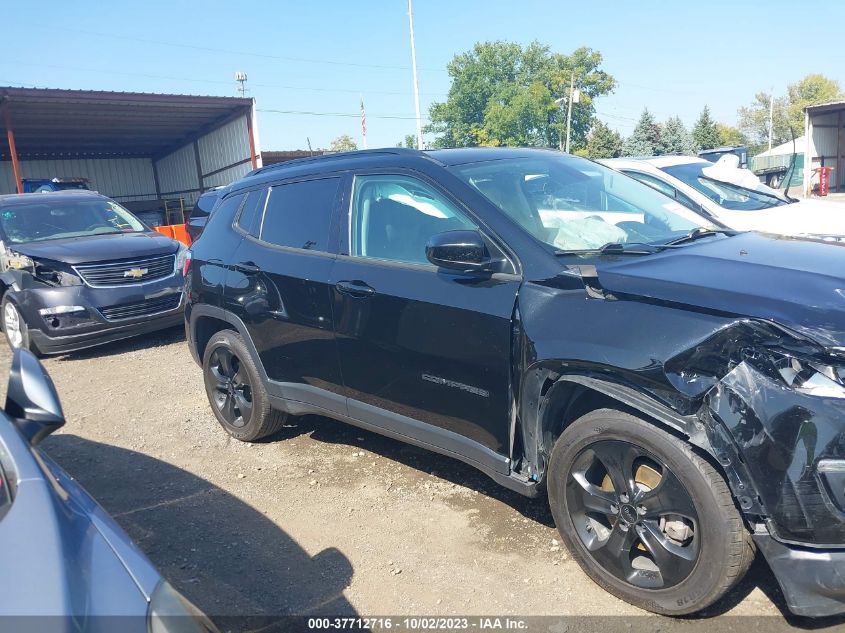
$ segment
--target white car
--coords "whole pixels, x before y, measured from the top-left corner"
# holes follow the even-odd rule
[[[786,235],[829,239],[845,237],[845,203],[817,200],[793,200],[761,183],[751,171],[739,168],[725,156],[715,164],[697,157],[679,156],[661,156],[651,158],[633,159],[625,158],[601,160],[600,162],[655,188],[678,202],[711,218],[732,229],[749,230]]]

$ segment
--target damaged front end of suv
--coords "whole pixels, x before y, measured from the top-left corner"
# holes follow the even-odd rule
[[[591,267],[573,267],[566,276],[524,286],[519,300],[514,353],[521,376],[514,427],[514,468],[533,481],[544,481],[553,445],[568,423],[599,407],[624,408],[683,438],[722,472],[754,541],[778,579],[790,610],[798,615],[821,616],[845,613],[845,342],[839,282],[829,277],[789,290],[796,274],[786,273],[782,288],[752,287],[746,279],[731,277],[685,265],[686,254],[672,254],[673,273],[660,272],[662,288],[642,280],[655,277],[661,255]],[[754,253],[767,248],[767,238],[750,234],[732,239]],[[696,256],[710,260],[712,245],[696,246]],[[743,286],[748,300],[738,302],[736,294]],[[803,247],[796,242],[782,246],[786,251]],[[560,314],[566,314],[569,327],[561,328]],[[734,312],[744,304],[749,306],[746,315]],[[586,298],[570,291],[585,287]]]

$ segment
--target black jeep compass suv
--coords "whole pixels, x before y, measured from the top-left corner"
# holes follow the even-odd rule
[[[322,414],[472,463],[501,484],[529,496],[547,494],[558,529],[572,554],[595,581],[619,597],[648,610],[675,615],[696,612],[717,600],[742,577],[759,547],[780,582],[790,609],[797,614],[821,615],[845,612],[845,319],[843,246],[725,230],[639,182],[587,160],[543,150],[465,149],[433,151],[383,150],[318,157],[259,169],[225,189],[188,263],[186,321],[190,351],[202,366],[210,405],[224,430],[249,442],[278,431],[286,415]]]
[[[182,320],[183,264],[188,250],[177,242],[153,231],[113,200],[88,190],[0,196],[0,317],[7,340],[12,348],[26,348],[41,354],[64,353],[180,324]]]

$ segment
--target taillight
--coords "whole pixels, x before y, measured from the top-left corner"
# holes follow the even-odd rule
[[[187,277],[187,273],[190,267],[191,261],[191,254],[192,256],[190,249],[186,253],[183,263],[182,269],[182,273],[183,277]]]

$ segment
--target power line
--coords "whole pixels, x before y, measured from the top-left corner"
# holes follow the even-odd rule
[[[119,33],[98,32],[71,28],[48,25],[44,27],[53,30],[76,33],[96,37],[107,37],[120,39],[122,42],[133,41],[141,43],[220,53],[232,55],[238,55],[300,63],[320,64],[351,67],[393,70],[410,70],[409,66],[358,63],[335,60],[293,57],[253,51],[226,49],[188,44],[181,42],[175,42],[135,37]],[[447,72],[445,68],[421,68],[419,69],[434,72]]]
[[[357,118],[361,116],[360,112],[356,113],[327,112],[323,112],[296,110],[286,110],[262,108],[257,108],[258,112],[278,114],[295,115],[321,116],[332,117]],[[408,115],[372,114],[368,113],[366,118],[405,120],[416,120],[416,116],[412,115]]]
[[[5,58],[15,64],[33,66],[58,70],[67,70],[132,77],[213,84],[231,86],[231,81],[163,75],[83,67],[52,64],[45,64]],[[355,94],[361,93],[406,96],[408,91],[363,90],[357,89],[331,88],[259,83],[250,82],[250,86],[262,88],[324,92],[333,92]],[[448,93],[420,93],[429,96],[436,96],[443,97]]]

